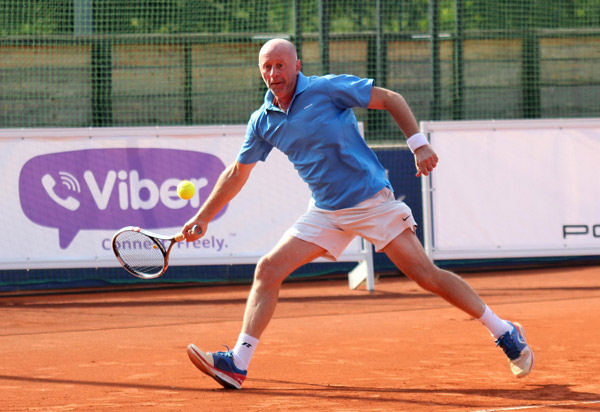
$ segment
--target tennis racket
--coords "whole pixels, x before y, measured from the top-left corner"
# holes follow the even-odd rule
[[[116,257],[123,267],[134,276],[144,279],[151,279],[159,277],[167,270],[169,255],[174,244],[184,240],[184,236],[181,234],[173,237],[163,236],[134,226],[130,226],[121,229],[112,237],[112,248]],[[202,230],[200,226],[196,225],[191,229],[198,235],[202,234]],[[168,242],[168,246],[164,245]]]

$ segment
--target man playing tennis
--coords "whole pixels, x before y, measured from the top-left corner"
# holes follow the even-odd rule
[[[408,206],[395,198],[384,168],[360,135],[352,107],[387,110],[404,133],[415,158],[417,176],[428,175],[436,166],[438,158],[419,129],[411,110],[400,94],[373,85],[373,80],[348,75],[304,76],[293,44],[283,39],[273,39],[264,44],[259,53],[259,66],[262,77],[268,88],[263,105],[252,115],[248,123],[245,141],[236,160],[222,173],[209,197],[196,214],[181,230],[188,242],[200,238],[191,228],[199,224],[204,235],[211,220],[244,186],[256,162],[264,161],[274,146],[285,153],[312,191],[313,198],[310,207],[284,235],[276,246],[258,262],[245,311],[241,333],[233,350],[224,352],[205,352],[192,345],[188,345],[188,355],[195,366],[225,387],[240,389],[245,379],[249,363],[263,332],[273,316],[282,282],[295,269],[320,257],[336,260],[355,236],[361,236],[373,244],[377,251],[383,251],[402,272],[424,289],[437,295],[481,322],[485,326],[508,357],[512,372],[519,377],[527,376],[534,365],[534,355],[527,343],[522,325],[502,320],[492,312],[473,289],[459,276],[436,267],[426,254],[415,233],[416,223]]]

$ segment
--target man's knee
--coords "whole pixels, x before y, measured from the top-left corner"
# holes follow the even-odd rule
[[[426,264],[424,265],[417,265],[411,268],[407,276],[413,280],[422,288],[430,292],[438,293],[443,284],[443,277],[446,276],[446,273],[432,264]]]
[[[268,255],[261,257],[256,266],[254,277],[254,281],[264,285],[280,284],[287,276],[288,274],[281,270],[281,268],[272,261]]]

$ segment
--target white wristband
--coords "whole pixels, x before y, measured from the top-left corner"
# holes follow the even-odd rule
[[[419,132],[410,137],[407,141],[407,143],[412,153],[413,152],[414,153],[417,149],[421,147],[429,144],[424,134]]]

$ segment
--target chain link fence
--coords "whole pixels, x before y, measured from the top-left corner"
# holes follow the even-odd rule
[[[0,128],[243,124],[262,101],[266,89],[257,68],[257,54],[264,41],[274,37],[287,37],[297,45],[304,74],[348,73],[375,78],[376,84],[395,90],[406,98],[419,120],[547,118],[600,117],[600,0],[547,0],[543,2],[517,0],[228,0],[0,0]],[[404,138],[387,113],[357,109],[357,117],[366,124],[366,138],[371,142],[400,142]]]

